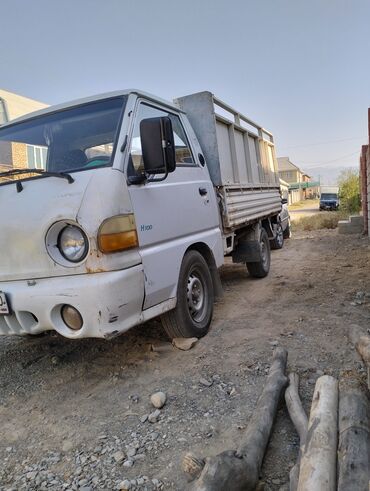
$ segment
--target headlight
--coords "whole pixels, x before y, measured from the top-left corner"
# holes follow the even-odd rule
[[[77,263],[81,261],[86,257],[88,250],[88,241],[86,236],[82,230],[78,227],[73,225],[69,225],[64,228],[60,231],[58,238],[58,247],[63,257],[69,261]]]

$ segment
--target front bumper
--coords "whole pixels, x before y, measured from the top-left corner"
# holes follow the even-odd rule
[[[11,335],[36,334],[48,330],[55,330],[65,337],[74,338],[96,337],[101,338],[120,333],[127,330],[140,322],[144,295],[144,278],[142,264],[125,270],[32,280],[20,280],[8,282],[0,282],[0,290],[6,293],[13,313],[9,316],[0,316],[0,335]],[[83,319],[83,327],[78,331],[73,331],[66,326],[60,314],[61,308],[64,304],[68,304],[78,309]]]

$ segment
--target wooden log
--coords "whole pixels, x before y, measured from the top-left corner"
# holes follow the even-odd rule
[[[285,373],[287,358],[287,350],[278,347],[274,353],[271,367],[263,390],[245,433],[241,444],[237,450],[227,450],[215,456],[205,459],[205,464],[198,479],[191,484],[191,491],[254,491],[258,483],[263,458],[270,435],[282,391],[288,382]],[[202,462],[202,459],[191,457],[197,462]]]
[[[370,403],[368,391],[357,375],[351,373],[347,373],[340,378],[339,389],[339,436],[338,459],[338,491],[368,491],[369,487],[370,471]]]
[[[306,414],[303,408],[299,395],[299,377],[297,373],[289,373],[289,384],[285,392],[285,399],[288,411],[291,419],[296,429],[300,439],[300,444],[304,445],[307,433],[308,419]]]
[[[366,335],[359,326],[355,325],[351,325],[348,332],[350,341],[352,342],[363,360],[367,368],[367,378],[368,388],[370,391],[370,336]]]
[[[301,458],[298,487],[298,491],[336,491],[336,465],[338,421],[338,383],[336,379],[328,375],[324,375],[317,380],[312,402],[306,439]]]
[[[289,486],[289,491],[296,491],[298,487],[299,471],[302,450],[306,440],[308,425],[308,419],[301,402],[299,395],[299,377],[297,373],[289,373],[289,385],[285,392],[285,400],[290,417],[296,429],[300,439],[300,448],[296,464],[293,467],[290,471],[289,478],[290,481]]]

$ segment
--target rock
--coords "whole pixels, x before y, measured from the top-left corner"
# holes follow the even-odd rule
[[[136,448],[130,447],[127,450],[127,456],[130,457],[131,457],[135,456],[137,451]]]
[[[141,423],[145,423],[148,419],[148,414],[146,414],[140,417],[140,419]]]
[[[125,455],[122,451],[118,451],[113,454],[113,456],[114,460],[118,463],[120,463],[125,459]]]
[[[127,479],[125,479],[119,484],[118,489],[121,491],[129,491],[131,488],[131,482]]]
[[[173,346],[171,343],[167,342],[160,342],[162,343],[152,344],[151,347],[151,351],[162,353],[168,352],[171,351],[175,351],[173,350]]]
[[[152,404],[155,408],[160,409],[165,405],[166,401],[166,394],[163,392],[160,391],[153,394],[152,394],[150,399]]]
[[[69,440],[65,440],[62,445],[62,450],[63,452],[67,452],[71,450],[73,447],[73,442]]]
[[[155,410],[155,411],[151,413],[148,417],[148,421],[151,423],[156,423],[158,420],[160,414],[160,410],[158,409]]]
[[[213,381],[210,381],[204,378],[201,378],[199,381],[200,384],[205,386],[207,387],[211,387],[213,383]]]
[[[133,466],[134,465],[134,461],[130,459],[127,460],[123,462],[123,466],[129,468]]]
[[[180,350],[186,351],[191,349],[198,341],[198,338],[194,337],[192,338],[174,338],[172,341],[173,346]]]

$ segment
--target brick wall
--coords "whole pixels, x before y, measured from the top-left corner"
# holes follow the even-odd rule
[[[12,156],[13,166],[17,168],[27,168],[27,149],[26,144],[14,142],[11,143],[12,147]]]

